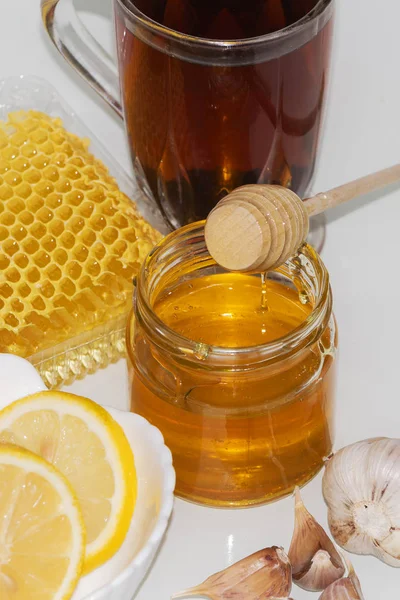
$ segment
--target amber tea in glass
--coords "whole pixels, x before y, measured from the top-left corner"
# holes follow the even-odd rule
[[[235,187],[248,183],[278,183],[290,187],[302,197],[308,190],[315,166],[327,86],[335,0],[114,0],[119,77],[112,62],[73,11],[70,0],[41,0],[43,21],[50,37],[60,52],[125,121],[135,174],[140,187],[153,205],[157,204],[167,224],[173,228],[204,218],[217,202]]]
[[[171,226],[175,227],[203,218],[223,196],[239,186],[249,183],[278,183],[290,187],[301,196],[309,186],[315,164],[328,74],[332,29],[332,2],[311,0],[126,0],[117,2],[117,34],[119,53],[119,64],[125,121],[134,163]],[[129,9],[139,24],[126,16]]]

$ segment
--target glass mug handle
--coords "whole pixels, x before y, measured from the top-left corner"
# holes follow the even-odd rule
[[[114,110],[122,119],[123,115],[120,99],[119,84],[117,67],[110,56],[95,39],[86,28],[78,16],[73,5],[73,0],[41,0],[41,9],[44,26],[51,40],[60,53]]]

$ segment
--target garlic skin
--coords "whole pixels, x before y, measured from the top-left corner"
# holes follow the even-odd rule
[[[201,584],[172,596],[171,600],[202,596],[214,600],[290,600],[288,597],[292,587],[291,568],[289,560],[282,548],[274,546],[255,553],[230,566],[224,570],[212,575]]]
[[[341,556],[324,530],[307,510],[304,505],[298,488],[295,490],[295,527],[288,555],[292,566],[293,579],[298,586],[309,591],[322,591],[345,574],[345,568]]]
[[[328,509],[328,520],[331,532],[336,542],[350,552],[365,555],[369,554],[394,567],[400,567],[400,439],[375,438],[358,442],[339,450],[327,463],[322,483],[323,493]]]
[[[323,593],[318,600],[364,600],[364,597],[361,588],[360,582],[356,574],[350,561],[347,561],[348,569],[348,576],[337,581],[330,585]]]

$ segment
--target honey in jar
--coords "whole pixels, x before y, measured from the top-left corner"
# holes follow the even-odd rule
[[[332,446],[334,364],[336,337],[328,275],[322,261],[311,247],[305,246],[296,257],[261,280],[260,276],[227,272],[213,262],[205,247],[203,224],[196,223],[173,233],[160,243],[148,258],[137,281],[135,304],[128,331],[132,410],[142,415],[161,430],[172,452],[177,476],[176,494],[196,502],[218,506],[245,506],[263,503],[287,494],[310,479],[321,467]]]

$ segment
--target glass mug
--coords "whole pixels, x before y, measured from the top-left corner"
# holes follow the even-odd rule
[[[204,218],[220,199],[235,188],[248,183],[276,183],[290,187],[302,197],[308,191],[315,167],[329,68],[334,6],[333,0],[114,0],[119,76],[110,58],[83,26],[73,9],[72,0],[42,0],[42,14],[47,31],[61,53],[124,119],[135,173],[140,187],[157,204],[169,226],[175,228]]]

